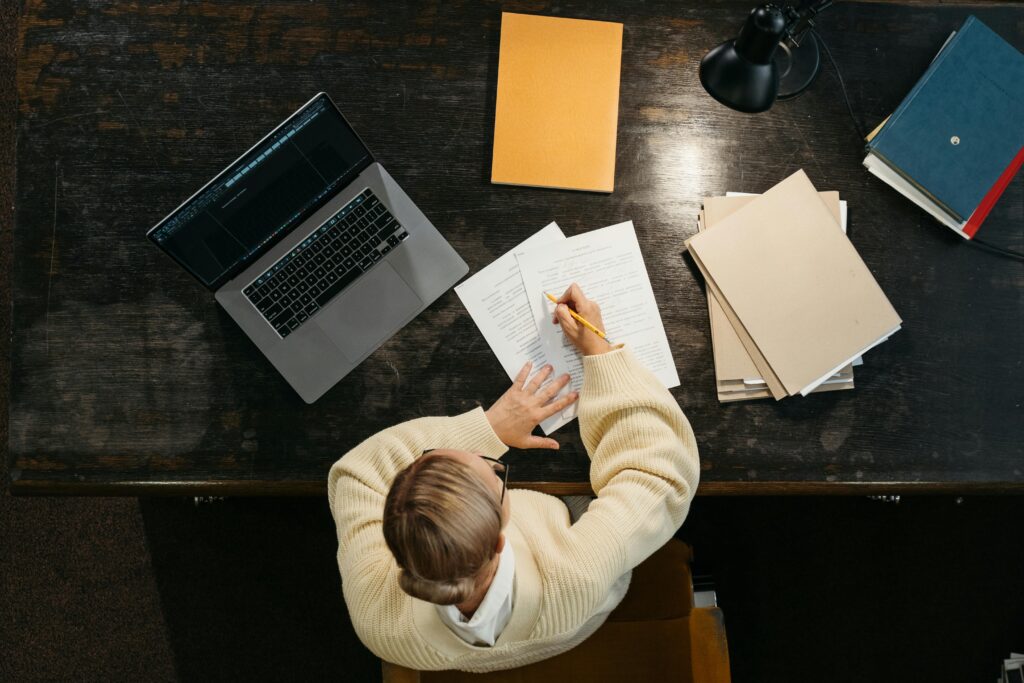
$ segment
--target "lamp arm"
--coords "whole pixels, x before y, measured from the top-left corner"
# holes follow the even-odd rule
[[[814,20],[817,15],[832,6],[834,0],[801,0],[797,7],[787,6],[784,11],[787,20],[786,37],[795,45],[799,46],[801,40],[806,32],[814,27]]]

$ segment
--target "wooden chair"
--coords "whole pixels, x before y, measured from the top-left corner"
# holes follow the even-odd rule
[[[683,542],[672,540],[635,569],[629,590],[623,600],[606,621],[591,637],[575,648],[552,658],[520,668],[483,674],[473,674],[457,671],[419,672],[384,662],[382,666],[384,683],[473,683],[616,682],[632,680],[653,683],[660,681],[677,681],[681,683],[730,683],[730,673],[726,635],[722,612],[717,608],[695,608],[690,568],[691,550]]]

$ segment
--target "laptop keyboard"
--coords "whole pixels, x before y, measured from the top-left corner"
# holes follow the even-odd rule
[[[244,289],[243,293],[278,333],[283,338],[287,337],[403,240],[408,237],[408,233],[368,188],[340,210]]]

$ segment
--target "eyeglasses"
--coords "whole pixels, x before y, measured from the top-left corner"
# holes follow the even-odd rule
[[[498,476],[502,481],[502,488],[499,500],[499,504],[502,504],[507,487],[507,483],[509,474],[509,465],[499,460],[484,456],[478,456],[489,463],[496,476]]]
[[[502,488],[499,500],[499,504],[503,504],[504,496],[507,488],[507,484],[509,473],[509,465],[499,460],[485,456],[479,455],[483,460],[487,461],[495,475],[502,480]],[[423,456],[436,449],[427,449],[422,452]]]

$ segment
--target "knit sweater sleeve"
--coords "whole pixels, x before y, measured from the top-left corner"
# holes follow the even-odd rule
[[[328,477],[328,498],[336,526],[338,545],[337,557],[346,601],[357,632],[364,636],[364,629],[381,622],[374,614],[385,605],[375,604],[378,599],[397,589],[397,578],[388,576],[398,568],[383,536],[382,519],[385,498],[395,477],[427,449],[446,448],[470,451],[496,457],[505,453],[507,448],[494,433],[482,409],[477,409],[455,417],[428,417],[409,421],[379,432],[356,446],[333,465]],[[363,642],[378,640],[372,636]]]
[[[654,375],[638,363],[628,349],[620,348],[605,354],[584,358],[584,380],[579,409],[581,436],[591,460],[591,486],[598,496],[573,529],[582,541],[580,560],[591,566],[606,581],[613,581],[640,563],[666,542],[683,522],[699,481],[699,459],[694,434],[678,403]]]

